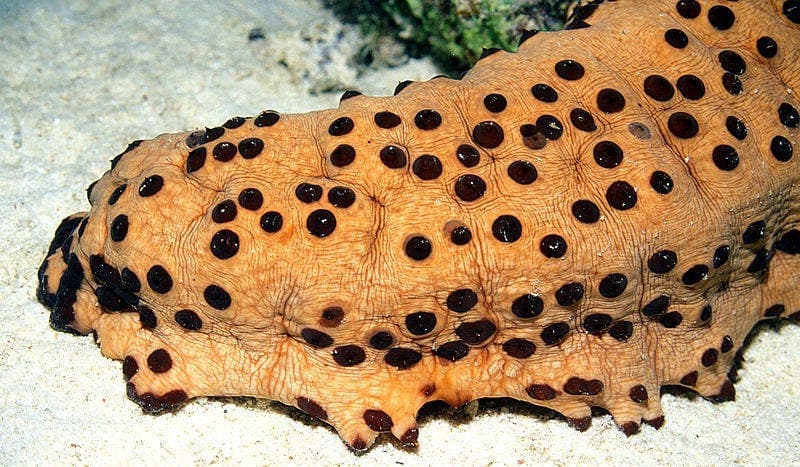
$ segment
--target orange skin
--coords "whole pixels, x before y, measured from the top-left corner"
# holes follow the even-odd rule
[[[352,449],[365,450],[386,430],[408,445],[417,443],[415,415],[424,403],[440,399],[456,407],[479,397],[512,397],[557,410],[580,430],[589,426],[591,406],[607,408],[626,435],[636,432],[642,420],[659,427],[664,419],[659,399],[662,385],[684,385],[713,400],[732,400],[735,391],[727,375],[748,333],[759,320],[797,315],[800,305],[800,163],[796,90],[800,89],[800,26],[786,2],[702,2],[695,18],[689,1],[621,1],[578,10],[573,29],[527,37],[517,53],[497,52],[483,59],[461,80],[442,78],[408,85],[393,97],[349,96],[338,108],[297,115],[266,113],[200,132],[164,135],[131,146],[89,190],[91,210],[64,219],[40,272],[39,299],[51,309],[54,328],[96,336],[104,355],[122,361],[130,398],[153,413],[201,396],[239,395],[269,398],[293,405],[331,424]]]

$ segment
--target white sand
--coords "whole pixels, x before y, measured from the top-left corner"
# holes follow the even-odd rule
[[[276,404],[237,399],[194,401],[175,414],[147,416],[125,396],[120,363],[103,358],[90,337],[81,338],[53,331],[48,325],[48,312],[35,301],[35,273],[58,222],[69,213],[88,208],[83,189],[105,171],[109,160],[132,140],[219,123],[234,115],[253,115],[267,107],[290,113],[337,105],[338,95],[308,96],[281,67],[268,68],[245,38],[251,27],[263,26],[269,41],[310,21],[330,19],[315,1],[299,8],[293,1],[216,1],[204,3],[160,1],[132,2],[119,1],[0,2],[0,250],[4,254],[0,272],[0,464],[404,464],[562,464],[585,463],[773,464],[800,463],[800,393],[796,383],[800,374],[800,325],[762,330],[748,349],[736,402],[716,405],[699,398],[664,396],[667,424],[658,432],[646,426],[639,435],[625,439],[608,416],[596,418],[589,432],[577,433],[565,424],[514,406],[480,411],[477,417],[461,423],[444,416],[423,418],[418,452],[406,452],[384,439],[363,457],[351,454],[331,429]],[[383,71],[360,79],[361,91],[388,94],[400,79],[426,79],[437,72],[429,65],[416,63],[403,70]],[[296,44],[274,40],[268,47],[291,52]]]

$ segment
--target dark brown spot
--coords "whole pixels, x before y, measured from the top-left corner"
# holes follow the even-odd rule
[[[463,201],[468,202],[476,201],[483,196],[486,190],[486,184],[479,176],[471,174],[466,174],[459,177],[456,182],[454,188],[456,196]]]
[[[143,197],[149,197],[154,195],[162,189],[163,185],[163,178],[158,175],[151,175],[144,179],[141,183],[138,189],[138,194]]]
[[[734,343],[730,335],[725,335],[722,340],[721,342],[720,349],[722,353],[726,353],[732,350],[734,346]]]
[[[598,333],[610,327],[612,323],[612,319],[610,315],[603,313],[593,313],[586,316],[583,321],[582,325],[587,332],[592,333]]]
[[[445,343],[435,349],[434,352],[437,356],[450,361],[456,361],[465,357],[469,351],[469,346],[463,341],[459,340]]]
[[[616,181],[610,185],[606,192],[606,200],[612,208],[619,210],[627,210],[633,208],[637,202],[638,198],[635,189],[628,183],[624,181]]]
[[[127,235],[129,227],[128,216],[121,214],[116,216],[112,222],[110,227],[109,234],[112,241],[117,242],[123,241]]]
[[[644,81],[643,87],[646,94],[653,99],[660,102],[665,102],[670,100],[674,95],[674,89],[671,83],[665,78],[659,75],[649,75]]]
[[[431,130],[436,128],[440,126],[442,122],[442,118],[440,114],[434,110],[429,109],[425,109],[417,113],[414,120],[417,127],[423,130]]]
[[[776,304],[767,308],[764,312],[764,317],[771,318],[777,318],[784,314],[786,310],[785,305],[781,304]]]
[[[564,238],[556,234],[549,234],[542,238],[540,242],[540,250],[545,257],[550,258],[561,258],[566,254],[567,248],[567,244]]]
[[[771,141],[770,146],[770,150],[775,159],[781,162],[785,162],[789,161],[792,157],[793,153],[793,148],[791,142],[786,138],[779,135],[774,137]]]
[[[480,156],[478,150],[472,146],[463,144],[457,148],[456,155],[458,160],[466,167],[472,167],[476,165],[480,162]]]
[[[256,157],[261,154],[261,153],[264,148],[264,144],[262,140],[257,138],[247,138],[239,142],[238,147],[239,152],[244,159],[251,159]]]
[[[535,85],[531,88],[531,92],[534,97],[539,100],[546,103],[552,103],[558,101],[558,94],[555,89],[546,84],[540,83]]]
[[[377,432],[389,432],[393,426],[393,422],[390,416],[386,413],[380,410],[368,409],[363,413],[363,419],[369,428]]]
[[[674,182],[672,178],[667,173],[660,171],[654,171],[650,179],[650,184],[654,191],[660,194],[667,194],[671,192],[674,186]]]
[[[560,342],[568,335],[570,328],[568,323],[564,322],[558,322],[547,326],[540,332],[540,337],[546,345],[554,345]]]
[[[265,232],[270,233],[274,233],[278,232],[281,228],[283,224],[283,218],[281,214],[275,211],[268,211],[261,216],[260,221],[260,226]]]
[[[351,145],[347,144],[340,144],[333,150],[330,156],[330,160],[332,164],[337,167],[344,167],[350,164],[354,161],[356,154],[355,149]]]
[[[382,162],[386,167],[393,169],[397,169],[405,167],[407,163],[407,158],[402,148],[394,145],[389,145],[382,148],[379,154]]]
[[[534,354],[536,347],[534,343],[524,338],[512,338],[502,344],[503,351],[513,358],[524,359],[529,357]]]
[[[703,354],[701,358],[702,365],[706,367],[709,367],[713,365],[717,362],[718,358],[718,351],[712,348],[706,350]]]
[[[224,200],[216,205],[213,209],[211,215],[212,220],[217,223],[224,223],[232,221],[236,218],[237,212],[237,208],[233,201],[229,200]]]
[[[532,384],[526,388],[526,391],[531,398],[538,400],[551,400],[555,398],[557,394],[553,388],[548,385],[544,384]]]
[[[478,344],[486,340],[494,334],[497,329],[495,324],[491,321],[485,318],[480,320],[471,322],[466,322],[459,325],[455,330],[456,335],[469,344]]]
[[[726,30],[731,28],[735,21],[735,14],[726,6],[717,5],[710,8],[708,12],[708,19],[712,26],[713,27],[718,30]]]
[[[333,360],[338,364],[345,367],[355,366],[361,363],[365,360],[366,356],[364,349],[356,345],[350,345],[340,346],[333,349],[332,354]]]
[[[624,109],[626,102],[624,96],[619,91],[612,89],[603,89],[598,93],[597,100],[598,108],[605,113],[618,113]]]
[[[563,126],[557,118],[551,115],[541,115],[536,122],[536,127],[541,134],[545,136],[548,140],[557,140],[563,135]]]
[[[578,129],[587,132],[592,132],[597,130],[597,126],[593,117],[589,112],[583,109],[579,108],[574,108],[570,113],[570,120],[573,125]]]
[[[169,371],[172,366],[172,360],[169,353],[164,349],[157,349],[149,354],[147,361],[148,368],[155,373],[163,373]]]
[[[655,274],[664,274],[672,270],[677,264],[677,257],[676,253],[670,250],[660,250],[652,255],[648,260],[648,269]]]
[[[145,329],[154,329],[157,324],[157,319],[153,311],[149,308],[145,306],[140,305],[137,310],[139,314],[139,318],[140,322]]]
[[[412,172],[418,177],[423,180],[433,180],[439,177],[442,173],[442,165],[438,157],[431,155],[422,155],[415,160],[412,165]]]
[[[735,400],[735,389],[731,381],[726,380],[720,388],[720,392],[716,395],[709,398],[711,401],[718,403],[724,402],[731,401]]]
[[[709,269],[707,265],[701,264],[691,266],[683,275],[682,280],[683,284],[689,286],[694,285],[708,278]]]
[[[682,75],[677,81],[676,86],[685,99],[694,100],[698,100],[705,95],[705,85],[701,79],[694,75]]]
[[[484,97],[483,103],[486,109],[493,113],[497,113],[501,112],[506,109],[507,104],[507,100],[502,94],[493,93],[488,95]]]
[[[423,236],[412,236],[405,242],[404,249],[407,256],[412,259],[417,261],[421,261],[427,258],[432,253],[432,244],[430,240]]]
[[[515,299],[512,303],[511,310],[514,315],[520,318],[526,319],[533,318],[541,314],[543,307],[543,301],[539,296],[531,294],[525,294]]]
[[[325,333],[312,328],[305,328],[301,330],[301,335],[306,342],[310,345],[316,348],[324,348],[328,347],[333,344],[333,339],[329,335]]]
[[[321,238],[329,236],[334,232],[337,224],[336,219],[332,212],[325,209],[318,209],[309,214],[306,224],[307,230],[313,235]]]
[[[525,185],[533,183],[538,177],[538,173],[534,165],[527,161],[518,160],[511,163],[507,169],[507,173],[511,179],[520,184]]]
[[[698,373],[697,371],[693,371],[689,373],[688,373],[681,378],[680,383],[681,384],[687,386],[693,387],[696,385],[698,377]]]
[[[394,343],[394,339],[392,335],[388,332],[384,331],[379,331],[374,334],[370,339],[370,345],[374,348],[380,350],[384,350],[390,347]]]
[[[399,116],[391,112],[387,111],[375,113],[374,120],[377,126],[384,129],[389,129],[397,126],[402,122]]]
[[[743,86],[741,81],[738,76],[730,72],[726,72],[722,78],[723,87],[732,95],[736,95],[740,94],[743,90]]]
[[[478,300],[477,294],[472,289],[458,289],[449,294],[446,300],[446,305],[449,310],[459,313],[463,313],[473,308],[477,304]]]
[[[352,440],[350,444],[350,446],[353,450],[358,451],[363,451],[367,449],[367,443],[360,437],[358,436]]]
[[[465,226],[458,226],[453,229],[450,234],[450,238],[452,242],[456,245],[464,245],[468,243],[472,238],[472,234],[470,230]]]
[[[675,112],[668,118],[668,127],[671,133],[680,138],[684,139],[688,139],[696,136],[699,130],[699,127],[697,122],[693,116],[684,112]]]
[[[410,314],[406,316],[405,321],[406,328],[413,334],[417,336],[428,334],[435,328],[437,321],[435,314],[429,312],[419,311]]]
[[[201,329],[203,325],[202,321],[195,311],[184,309],[176,312],[174,316],[175,321],[181,326],[187,330],[196,331]]]
[[[191,151],[187,157],[186,165],[186,169],[187,173],[191,173],[196,171],[203,167],[204,163],[205,163],[207,151],[205,147],[201,147]]]
[[[171,290],[173,283],[172,279],[168,272],[160,265],[153,265],[148,271],[146,276],[149,287],[154,291],[161,294],[165,294]]]
[[[732,116],[728,116],[726,120],[726,127],[730,134],[739,140],[744,140],[747,135],[747,128],[743,121],[736,117]]]
[[[558,304],[563,307],[567,307],[575,305],[583,298],[584,292],[584,288],[582,284],[578,282],[572,282],[564,285],[555,291],[555,297]]]
[[[767,36],[763,36],[758,39],[756,43],[758,52],[765,58],[772,58],[776,56],[778,52],[778,45],[775,40]],[[797,10],[800,11],[800,6]]]
[[[780,104],[778,108],[778,113],[779,119],[784,126],[788,128],[797,128],[800,124],[800,113],[795,107],[788,103],[785,102]]]
[[[639,431],[639,424],[633,421],[629,421],[619,426],[622,432],[628,437],[629,437],[635,434]]]
[[[585,73],[585,69],[579,62],[572,60],[563,60],[555,63],[555,72],[561,79],[572,81],[577,80],[583,77]]]
[[[484,121],[475,126],[472,132],[472,139],[480,146],[487,148],[496,148],[504,141],[504,132],[501,126],[492,121]]]
[[[620,342],[624,342],[628,340],[633,334],[633,323],[629,321],[618,321],[612,325],[608,332],[615,339]]]
[[[214,146],[212,153],[214,159],[223,162],[227,162],[233,159],[237,153],[237,147],[233,144],[229,142],[221,142]]]
[[[354,127],[354,123],[352,119],[348,117],[339,117],[330,124],[328,129],[328,133],[332,136],[342,136],[347,134],[351,132]]]
[[[501,215],[492,223],[492,232],[494,237],[498,240],[505,243],[511,243],[516,241],[522,236],[522,225],[516,217],[511,215]]]
[[[406,348],[395,347],[389,350],[383,359],[387,364],[395,367],[398,369],[406,369],[414,365],[420,361],[422,357],[421,353],[415,350]]]
[[[308,204],[315,202],[320,200],[323,192],[322,187],[318,185],[303,182],[298,185],[295,189],[295,195],[299,201]]]
[[[681,323],[683,319],[682,315],[678,312],[673,311],[662,315],[658,318],[659,323],[666,328],[673,328],[677,327]]]
[[[214,256],[220,259],[228,259],[234,256],[238,252],[240,244],[238,235],[233,231],[226,229],[222,229],[214,234],[210,243],[210,250]]]
[[[321,326],[330,328],[339,326],[344,318],[344,311],[341,307],[337,306],[332,306],[326,308],[322,311],[321,318],[319,322]]]
[[[638,403],[643,403],[647,401],[649,396],[646,388],[642,385],[636,385],[631,388],[629,392],[629,396],[632,401]]]
[[[276,112],[268,110],[262,112],[255,118],[253,122],[255,126],[260,127],[269,127],[274,125],[280,119],[280,115]]]
[[[677,12],[683,17],[687,19],[693,19],[700,15],[701,7],[697,0],[679,0],[676,5]]]
[[[723,144],[715,147],[712,153],[712,159],[717,168],[724,171],[731,171],[738,167],[739,163],[739,156],[736,150],[731,146]]]
[[[123,372],[124,378],[125,376],[126,381],[131,379],[139,370],[138,364],[133,356],[126,356],[123,361],[123,367],[122,365]]]
[[[408,448],[417,446],[418,434],[418,428],[410,428],[401,436],[400,441],[403,446]]]
[[[660,429],[663,426],[665,419],[663,415],[655,418],[654,419],[644,420],[643,421],[649,425],[656,429]]]
[[[308,398],[304,397],[297,397],[297,405],[299,409],[311,416],[317,418],[321,420],[327,420],[328,416],[327,412],[316,402]]]
[[[581,222],[590,224],[598,221],[600,217],[600,211],[596,204],[588,200],[579,200],[572,204],[571,210],[574,217]]]
[[[685,32],[679,29],[670,29],[665,32],[664,37],[667,43],[674,48],[681,49],[685,48],[688,44],[688,37]]]

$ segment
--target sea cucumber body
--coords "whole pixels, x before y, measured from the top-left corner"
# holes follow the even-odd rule
[[[580,8],[570,30],[527,37],[517,53],[496,52],[483,59],[461,80],[438,78],[405,87],[392,97],[349,96],[335,109],[290,116],[267,112],[199,132],[165,135],[132,145],[88,191],[92,209],[63,220],[40,272],[39,300],[53,309],[52,326],[82,334],[95,332],[103,354],[122,361],[129,395],[148,411],[159,411],[205,395],[246,395],[282,400],[332,424],[351,448],[366,449],[380,432],[390,431],[405,444],[417,443],[416,412],[426,401],[443,400],[456,407],[479,397],[512,397],[557,410],[579,428],[588,427],[591,406],[605,407],[625,433],[632,434],[643,420],[659,427],[663,419],[658,393],[663,385],[684,385],[713,400],[732,400],[735,391],[727,375],[750,329],[761,319],[797,315],[800,305],[800,156],[796,89],[800,89],[800,6],[795,1],[731,2],[620,1]]]

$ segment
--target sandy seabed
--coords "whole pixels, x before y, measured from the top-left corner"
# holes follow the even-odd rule
[[[279,404],[242,399],[199,399],[177,412],[158,416],[146,415],[126,397],[120,363],[103,358],[91,339],[53,331],[48,325],[48,312],[35,299],[36,272],[58,222],[68,214],[88,208],[84,189],[108,168],[108,161],[132,140],[222,123],[232,115],[253,115],[268,107],[287,113],[336,106],[339,94],[308,95],[308,85],[287,69],[261,60],[264,45],[247,42],[248,31],[259,26],[265,33],[266,46],[291,55],[297,46],[286,31],[334,21],[316,1],[152,1],[132,2],[116,1],[0,1],[0,252],[0,299],[0,464],[41,464],[188,465],[195,464],[334,465],[637,464],[800,464],[800,350],[800,325],[763,326],[746,351],[735,403],[713,404],[698,397],[665,395],[662,400],[668,421],[660,431],[645,426],[639,435],[626,439],[607,415],[595,418],[589,431],[579,434],[559,419],[513,404],[503,403],[479,410],[476,416],[451,416],[444,410],[421,418],[419,450],[404,451],[384,437],[368,452],[357,457],[346,448],[332,429]],[[369,94],[389,94],[401,79],[425,80],[438,72],[426,61],[414,61],[403,68],[370,72],[358,79],[357,88]]]

